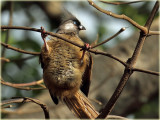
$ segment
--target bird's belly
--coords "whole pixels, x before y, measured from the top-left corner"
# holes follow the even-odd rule
[[[74,93],[78,91],[81,85],[81,78],[82,80],[81,76],[82,76],[80,72],[78,70],[71,68],[66,69],[64,68],[58,68],[54,67],[53,69],[49,69],[52,71],[50,71],[45,72],[44,70],[44,77],[43,75],[46,87],[51,90],[54,95],[61,97],[74,95]]]
[[[49,61],[48,66],[44,71],[43,78],[44,78],[45,84],[47,87],[47,88],[51,90],[53,94],[60,97],[69,96],[73,95],[75,92],[79,90],[81,85],[82,79],[82,73],[79,68],[79,60],[80,59],[76,58],[76,54],[74,53],[70,53],[69,49],[67,54],[62,50],[59,51],[56,51],[52,59]],[[73,52],[73,50],[71,51]]]

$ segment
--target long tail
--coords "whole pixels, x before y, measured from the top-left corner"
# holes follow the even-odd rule
[[[80,90],[71,98],[67,98],[67,97],[63,99],[63,100],[68,107],[77,117],[81,118],[85,119],[83,118],[87,119],[88,118],[93,119],[97,117],[99,113],[97,112],[88,99]]]

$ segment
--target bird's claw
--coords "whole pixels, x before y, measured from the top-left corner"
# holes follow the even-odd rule
[[[82,56],[80,60],[81,64],[83,64],[83,60],[86,50],[89,50],[91,48],[90,44],[86,43],[85,43],[84,47],[80,50],[82,51],[83,50]]]
[[[81,50],[85,51],[90,49],[91,47],[91,45],[87,43],[85,43],[83,47],[83,49],[82,47],[80,51],[83,51]]]
[[[45,39],[47,36],[46,32],[42,26],[40,27],[41,31],[41,36],[44,42],[44,45],[46,49],[46,51],[49,51],[49,48]]]

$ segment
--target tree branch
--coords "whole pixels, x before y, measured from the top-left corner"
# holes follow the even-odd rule
[[[6,58],[2,57],[0,59],[1,61],[10,62],[10,60]]]
[[[45,89],[43,85],[43,88],[41,84],[40,86],[42,87],[38,88],[24,87],[22,86],[27,86],[27,83],[26,84],[15,84],[8,82],[6,82],[2,80],[1,81],[0,80],[1,84],[15,88],[23,90],[41,90]],[[29,84],[35,84],[33,83],[28,83]]]
[[[160,31],[149,31],[149,35],[160,35]]]
[[[109,41],[118,35],[125,30],[127,29],[125,28],[121,28],[118,32],[109,38],[98,44],[90,48],[92,48],[92,49],[97,47]]]
[[[118,18],[119,19],[123,19],[127,21],[137,28],[141,30],[145,33],[147,34],[148,31],[147,30],[145,27],[140,25],[136,22],[127,16],[123,14],[122,15],[118,15],[114,13],[113,13],[110,11],[105,10],[96,5],[92,0],[88,0],[89,4],[91,5],[99,11],[112,17]]]
[[[27,97],[16,97],[9,100],[6,100],[2,101],[1,106],[4,105],[14,103],[18,103],[31,102],[35,103],[41,107],[42,108],[46,119],[49,119],[50,118],[49,113],[47,106],[43,103],[36,99],[31,98]]]
[[[12,86],[19,87],[29,86],[38,85],[42,83],[43,83],[43,79],[40,80],[27,83],[15,83],[17,84],[13,83],[10,83]],[[44,88],[46,88],[45,86]]]
[[[7,44],[1,42],[0,44],[5,47],[9,49],[11,49],[18,52],[32,55],[40,55],[40,53],[38,52],[31,52],[27,51],[14,47],[11,46]]]
[[[131,69],[134,71],[141,72],[154,75],[160,76],[160,73],[158,72],[147,70],[136,68]]]
[[[141,31],[140,34],[140,36],[137,44],[133,54],[131,58],[128,62],[130,62],[131,65],[130,66],[134,67],[135,64],[139,56],[143,46],[145,40],[148,34],[149,33],[145,34],[144,31]],[[154,6],[151,13],[150,14],[146,23],[145,26],[147,29],[148,32],[153,21],[153,19],[157,12],[159,7],[159,5],[158,1],[157,1]]]
[[[159,8],[159,1],[157,0],[155,4],[154,8],[153,8],[151,13],[147,20],[146,24],[145,25],[146,29],[147,27],[149,32],[149,30],[151,25],[156,14]]]
[[[110,2],[103,0],[99,0],[99,1],[107,4],[118,5],[130,4],[134,3],[143,2],[145,1],[138,1],[126,2]]]
[[[89,49],[88,51],[95,54],[95,55],[100,54],[98,55],[103,55],[111,58],[117,61],[122,64],[122,65],[127,66],[126,62],[125,62],[117,57],[109,53],[108,53],[98,50]]]

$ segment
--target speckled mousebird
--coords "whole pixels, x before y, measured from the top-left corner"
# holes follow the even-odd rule
[[[88,96],[89,89],[92,64],[92,60],[91,56],[89,52],[83,52],[80,48],[67,42],[55,37],[51,37],[47,42],[44,42],[44,44],[41,50],[40,60],[42,68],[43,68],[43,76],[44,82],[49,91],[51,97],[55,104],[58,104],[59,99],[63,100],[63,98],[68,97],[68,98],[73,96],[74,94],[80,90],[87,96]],[[61,23],[56,33],[69,40],[85,46],[85,43],[80,39],[79,35],[79,31],[84,30],[85,30],[85,28],[75,16],[70,13],[70,12],[66,11],[63,18]],[[83,55],[83,59],[82,58]]]

